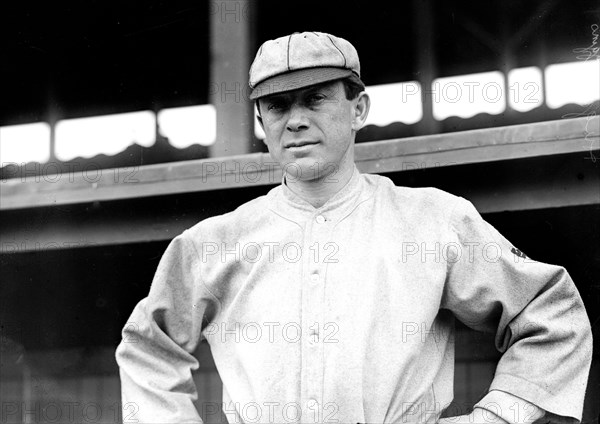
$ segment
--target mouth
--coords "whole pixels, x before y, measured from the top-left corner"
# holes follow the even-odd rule
[[[291,142],[284,144],[284,148],[293,150],[295,149],[308,148],[315,145],[319,144],[319,142],[317,141],[294,141],[296,142]]]

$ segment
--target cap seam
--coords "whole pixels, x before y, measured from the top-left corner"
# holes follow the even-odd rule
[[[337,49],[342,56],[344,60],[344,62],[343,67],[346,68],[347,62],[346,58],[344,54],[341,50],[335,43],[331,37],[331,36],[328,35],[328,37],[333,46]]]
[[[290,34],[288,39],[287,56],[287,65],[288,71],[291,71],[290,64],[290,51],[291,39],[293,35],[294,34]]]
[[[256,59],[251,65],[250,67],[249,74],[249,85],[252,89],[253,88],[259,83],[255,83],[253,87],[252,82],[252,71],[256,63]],[[260,46],[258,51],[257,53],[257,57],[261,56],[264,45],[264,44]]]

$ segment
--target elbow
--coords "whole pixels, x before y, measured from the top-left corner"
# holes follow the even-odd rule
[[[126,363],[133,353],[132,350],[137,345],[140,340],[140,335],[139,328],[137,324],[133,324],[129,321],[122,330],[122,338],[115,351],[115,358],[118,365],[122,368],[125,363]]]
[[[593,335],[591,323],[583,302],[578,293],[577,294],[577,300],[575,305],[573,305],[572,309],[574,313],[570,321],[571,331],[571,339],[569,343],[572,347],[573,351],[580,359],[581,365],[589,367],[591,365],[593,352]]]
[[[586,314],[583,327],[582,336],[583,341],[582,346],[584,352],[589,363],[591,363],[593,352],[593,337],[592,328]]]
[[[124,340],[120,340],[122,341],[120,342],[115,350],[115,358],[116,362],[119,367],[119,368],[123,368],[127,362],[127,358],[129,354],[128,347]]]
[[[563,283],[558,286],[562,288],[557,291],[552,303],[558,304],[562,303],[562,311],[558,316],[566,318],[563,329],[570,335],[568,343],[571,347],[574,354],[581,358],[581,365],[590,365],[592,360],[593,348],[593,341],[592,328],[586,307],[580,294],[574,282],[566,270],[561,266],[558,279]]]

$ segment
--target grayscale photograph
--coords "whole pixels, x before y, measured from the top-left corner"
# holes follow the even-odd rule
[[[417,0],[388,2],[350,1],[200,0],[59,0],[55,2],[3,2],[0,11],[0,424],[60,423],[97,424],[600,424],[600,4],[593,0]]]

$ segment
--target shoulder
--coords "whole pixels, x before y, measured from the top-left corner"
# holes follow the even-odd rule
[[[448,212],[456,207],[463,198],[440,189],[433,187],[408,187],[395,185],[393,181],[389,178],[384,176],[373,174],[363,174],[366,182],[377,187],[376,195],[382,200],[401,204],[403,208],[412,208],[424,211],[432,209],[437,210],[442,210]]]
[[[204,219],[182,233],[179,237],[189,238],[193,241],[203,240],[218,241],[226,241],[232,239],[239,238],[242,234],[260,226],[260,221],[266,221],[270,211],[270,196],[267,194],[249,201],[239,206],[232,211],[224,214],[217,215]]]

